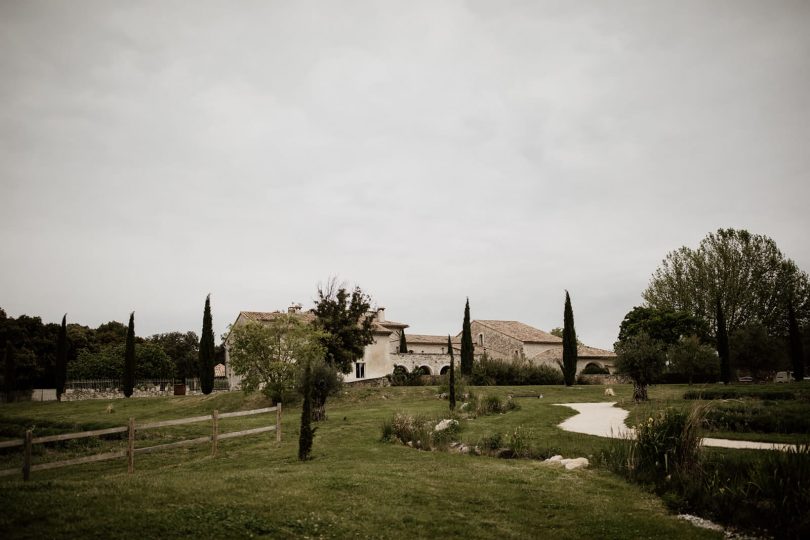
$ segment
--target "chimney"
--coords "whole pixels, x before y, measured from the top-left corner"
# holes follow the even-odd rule
[[[288,307],[288,314],[295,314],[300,313],[301,309],[302,309],[302,305],[294,302]]]
[[[376,317],[378,322],[385,322],[385,308],[383,307],[378,307],[377,310],[377,317]]]

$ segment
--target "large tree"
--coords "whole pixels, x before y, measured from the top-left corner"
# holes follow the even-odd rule
[[[135,371],[136,367],[135,346],[134,311],[130,315],[128,328],[126,336],[124,356],[123,391],[126,398],[130,397],[133,393],[135,382]]]
[[[312,389],[313,385],[310,361],[307,361],[303,372],[302,383],[303,403],[300,424],[299,443],[298,458],[302,461],[308,460],[310,457],[314,436],[315,429],[311,428],[312,416]]]
[[[199,367],[200,383],[203,394],[209,394],[213,391],[214,383],[214,368],[215,350],[210,301],[210,294],[208,294],[205,301],[201,339],[199,347]]]
[[[763,235],[752,234],[744,230],[720,229],[702,240],[697,248],[682,247],[668,254],[652,277],[648,287],[642,295],[649,307],[686,312],[702,320],[715,330],[717,298],[721,300],[729,333],[749,323],[756,322],[764,324],[773,335],[787,334],[786,319],[788,300],[793,298],[798,321],[806,321],[810,313],[810,282],[807,275],[781,253],[773,240]]]
[[[67,336],[66,314],[64,314],[57,338],[56,361],[56,368],[55,381],[57,400],[61,401],[61,397],[65,390],[67,371],[67,355],[68,351]]]
[[[728,335],[728,325],[723,307],[719,296],[716,300],[716,316],[715,320],[716,338],[716,342],[717,350],[720,361],[720,378],[722,382],[729,383],[731,378],[730,359],[730,353]]]
[[[313,312],[315,316],[314,325],[322,331],[322,343],[326,352],[326,362],[342,373],[350,373],[355,362],[363,356],[366,345],[373,343],[374,316],[370,312],[372,299],[357,286],[350,292],[333,278],[324,286],[318,286],[318,295]]]
[[[798,323],[792,303],[789,306],[788,318],[789,334],[788,338],[790,355],[794,378],[797,382],[803,380],[805,371],[804,366],[804,356],[803,345]]]
[[[448,349],[450,357],[449,376],[449,406],[451,411],[455,410],[456,405],[455,384],[455,377],[454,356],[452,344],[450,336],[448,334]]]
[[[186,378],[190,378],[198,376],[199,370],[199,347],[200,339],[196,333],[192,331],[183,333],[175,331],[161,334],[156,334],[149,337],[147,341],[160,347],[168,356],[172,361],[175,367],[175,371],[174,375],[179,381],[184,382]]]
[[[709,380],[716,380],[718,372],[718,361],[716,352],[711,346],[703,344],[697,336],[684,336],[679,342],[668,347],[668,355],[669,361],[668,372],[680,374],[685,377],[690,385],[696,379],[704,381]]]
[[[564,382],[566,386],[571,386],[575,383],[577,362],[577,341],[572,307],[568,291],[566,289],[564,310],[563,341],[563,358],[561,367],[563,372]]]
[[[617,354],[616,364],[617,372],[629,376],[634,384],[633,398],[637,401],[644,401],[648,400],[647,388],[662,372],[665,366],[666,359],[665,346],[661,341],[654,339],[642,331],[642,333],[632,336],[623,341],[616,342],[614,347]]]
[[[231,367],[234,373],[242,377],[242,388],[248,393],[259,389],[275,402],[286,402],[294,395],[298,374],[301,366],[311,362],[323,361],[325,351],[321,343],[322,333],[293,315],[284,314],[264,323],[251,322],[233,327],[229,337],[229,351]]]
[[[470,318],[470,313],[469,298],[467,298],[465,306],[462,330],[460,361],[461,374],[468,377],[472,375],[474,356],[474,346],[472,338]]]
[[[629,337],[644,332],[653,338],[668,344],[678,343],[683,337],[692,335],[697,336],[705,340],[709,335],[708,326],[700,319],[686,312],[667,309],[659,309],[650,307],[636,306],[626,314],[621,324],[619,334],[619,341],[623,341]]]

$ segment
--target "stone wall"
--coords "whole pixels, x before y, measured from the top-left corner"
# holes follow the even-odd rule
[[[426,353],[422,354],[412,353],[397,353],[390,355],[394,365],[399,365],[403,366],[410,372],[419,367],[427,367],[431,375],[439,375],[444,367],[449,368],[450,362],[450,354],[440,354]],[[459,359],[456,357],[456,369],[459,369]]]
[[[491,358],[502,359],[510,359],[518,355],[523,352],[523,343],[519,340],[505,335],[475,321],[471,321],[471,333],[476,355],[480,354],[484,352]],[[483,348],[480,344],[480,334],[483,334]]]
[[[122,390],[114,388],[109,388],[105,389],[67,389],[62,397],[62,401],[76,401],[92,399],[119,399],[125,397]],[[145,386],[134,388],[132,397],[136,398],[145,397],[157,397],[174,396],[173,386],[168,386],[161,390],[159,386]],[[201,391],[192,391],[187,389],[186,395],[201,395]]]

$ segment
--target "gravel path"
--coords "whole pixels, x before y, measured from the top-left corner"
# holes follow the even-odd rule
[[[558,427],[566,431],[613,438],[631,437],[635,436],[634,430],[625,425],[625,421],[629,414],[627,410],[614,406],[616,402],[600,402],[596,403],[576,403],[556,404],[574,409],[579,413],[561,423]],[[783,450],[796,449],[796,445],[712,438],[703,438],[702,445],[715,447],[745,449]]]

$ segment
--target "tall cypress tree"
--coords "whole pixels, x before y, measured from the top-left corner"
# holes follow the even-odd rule
[[[200,382],[202,392],[207,395],[213,391],[214,383],[214,372],[215,350],[210,303],[210,293],[206,298],[204,311],[202,332],[199,349],[199,360]]]
[[[130,315],[128,329],[126,337],[125,348],[123,383],[123,391],[126,398],[131,397],[133,393],[135,382],[135,342],[134,319],[134,311]]]
[[[793,376],[796,381],[802,381],[805,373],[804,364],[804,354],[802,341],[798,323],[792,301],[788,307],[789,344],[790,348],[790,354],[793,370]]]
[[[303,383],[304,399],[302,408],[298,456],[299,460],[304,461],[309,459],[313,443],[315,429],[311,428],[312,412],[312,388],[313,384],[312,379],[311,363],[307,360],[303,376]]]
[[[401,332],[399,344],[399,353],[407,353],[408,349],[405,335],[404,328]]]
[[[16,392],[16,370],[14,349],[11,341],[6,341],[4,351],[4,389],[3,387],[7,402],[12,402],[15,400]]]
[[[63,317],[57,340],[56,361],[56,388],[57,400],[61,401],[61,397],[65,389],[67,365],[67,347],[66,324],[66,313]]]
[[[472,374],[474,350],[470,325],[470,315],[469,298],[467,298],[464,313],[461,344],[461,374],[464,376],[469,376]]]
[[[729,383],[731,378],[729,344],[727,329],[724,312],[719,298],[716,299],[716,324],[717,328],[716,332],[717,350],[720,361],[720,379],[725,383]]]
[[[454,354],[451,339],[449,334],[448,336],[448,349],[450,356],[449,379],[449,406],[452,412],[456,406],[455,383]]]
[[[577,341],[574,323],[573,311],[568,291],[566,290],[564,313],[563,340],[563,355],[562,368],[565,385],[570,386],[575,383],[577,362]]]

